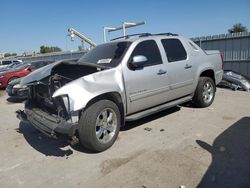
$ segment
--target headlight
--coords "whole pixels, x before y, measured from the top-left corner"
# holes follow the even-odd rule
[[[65,107],[68,113],[70,113],[70,112],[74,110],[72,108],[74,107],[72,106],[73,104],[72,98],[71,100],[68,95],[61,95],[61,97],[63,101]]]
[[[65,108],[66,108],[67,112],[70,112],[70,104],[69,97],[66,95],[62,95],[64,96],[61,96],[63,100]]]
[[[18,89],[23,89],[27,88],[27,85],[17,84],[13,86],[13,88]]]

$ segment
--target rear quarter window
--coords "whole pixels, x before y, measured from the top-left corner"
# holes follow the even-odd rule
[[[186,51],[181,42],[179,39],[162,39],[161,41],[167,56],[168,62],[173,62],[178,61],[185,60],[187,59],[187,55]]]
[[[196,51],[200,50],[194,45],[196,44],[194,44],[190,41],[188,42],[191,47]]]

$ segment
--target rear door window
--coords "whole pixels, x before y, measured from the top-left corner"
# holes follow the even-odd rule
[[[187,59],[187,55],[186,51],[183,46],[180,40],[178,39],[165,39],[161,40],[161,41],[167,56],[168,62],[174,62],[178,61],[185,60]]]
[[[195,45],[195,44],[190,41],[189,42],[190,46],[196,51],[198,51],[198,49]]]

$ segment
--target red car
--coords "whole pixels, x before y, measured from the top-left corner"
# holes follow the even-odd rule
[[[10,71],[0,73],[0,87],[1,89],[6,88],[9,82],[15,79],[23,77],[27,75],[33,71],[46,65],[52,62],[44,61],[37,61],[39,62],[26,63],[22,63],[13,69],[9,70]]]

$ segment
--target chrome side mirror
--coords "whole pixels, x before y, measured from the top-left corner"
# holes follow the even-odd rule
[[[136,55],[138,56],[134,56],[132,60],[129,65],[130,65],[130,68],[134,70],[137,69],[142,69],[144,67],[144,63],[149,60],[144,56],[142,55]]]

